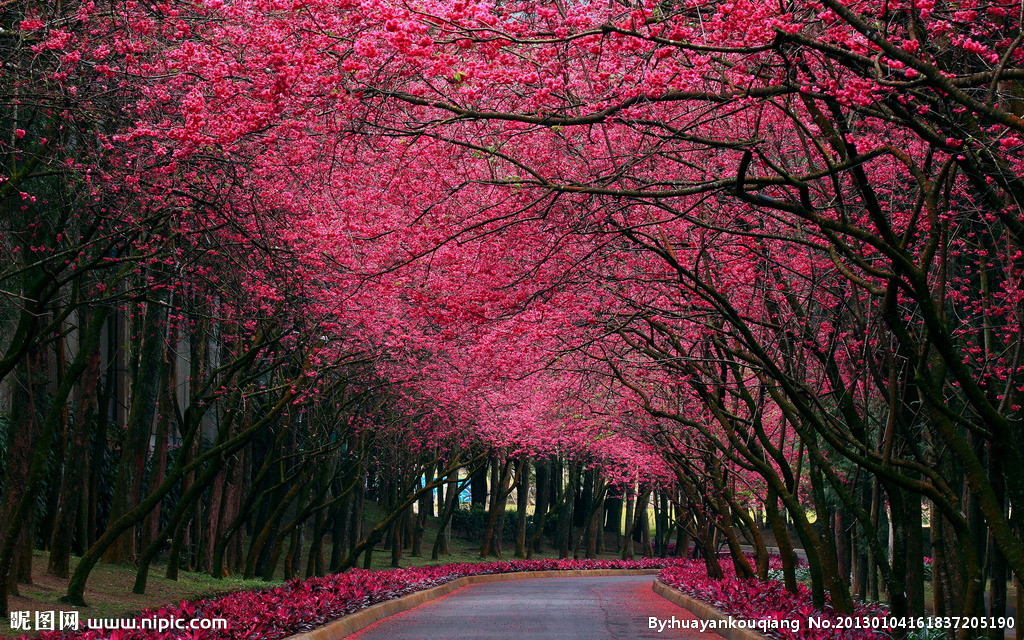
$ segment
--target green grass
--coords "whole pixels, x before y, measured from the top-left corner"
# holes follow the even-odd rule
[[[98,563],[90,575],[85,595],[89,607],[75,607],[59,602],[65,591],[68,582],[45,574],[49,553],[37,551],[33,555],[33,585],[19,584],[20,595],[10,597],[9,611],[62,611],[79,610],[81,618],[129,618],[144,610],[189,599],[194,599],[237,591],[264,588],[281,583],[237,578],[216,579],[207,574],[180,571],[177,582],[164,578],[166,566],[152,566],[146,595],[139,595],[132,593],[136,570],[130,565]],[[11,631],[8,618],[0,619],[0,635],[11,637],[18,634]],[[79,559],[72,557],[71,564],[73,570]]]

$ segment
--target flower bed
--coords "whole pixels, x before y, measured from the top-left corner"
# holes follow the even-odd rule
[[[714,580],[709,578],[702,564],[689,563],[665,568],[659,574],[658,579],[667,586],[693,598],[704,602],[726,614],[750,621],[766,620],[765,625],[773,628],[757,629],[764,635],[781,640],[875,640],[889,639],[886,634],[860,629],[810,628],[809,619],[828,621],[833,627],[838,615],[829,608],[818,610],[812,606],[810,589],[802,584],[798,585],[799,594],[788,592],[781,582],[773,580],[741,579],[729,575],[724,580]],[[859,604],[852,616],[869,618],[885,615],[885,609],[875,605]],[[794,629],[784,624],[773,624],[769,621],[793,621]]]
[[[135,619],[138,627],[143,619],[173,619],[190,620],[222,618],[230,621],[228,630],[173,630],[160,633],[151,629],[119,630],[51,631],[38,636],[42,640],[170,640],[176,638],[195,640],[275,640],[316,628],[336,619],[381,602],[440,585],[465,576],[532,571],[622,569],[656,569],[689,562],[681,559],[646,558],[632,561],[604,560],[566,560],[546,559],[502,562],[458,563],[437,566],[377,571],[356,570],[324,577],[293,580],[277,588],[233,593],[219,598],[191,601],[147,611]]]

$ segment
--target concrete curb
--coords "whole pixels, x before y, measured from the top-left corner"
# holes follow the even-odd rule
[[[657,575],[661,569],[624,570],[608,569],[597,570],[567,570],[533,571],[466,576],[438,586],[420,591],[398,598],[382,602],[338,619],[310,631],[290,636],[284,640],[338,640],[361,630],[382,618],[402,612],[443,596],[468,585],[492,582],[540,578],[571,577],[586,577],[646,575]]]
[[[656,579],[653,583],[653,589],[656,594],[689,611],[699,618],[704,620],[721,621],[727,624],[734,618],[719,611],[706,603],[702,602],[673,589]],[[729,640],[772,640],[766,636],[750,629],[724,627],[726,628],[715,628],[714,632]]]

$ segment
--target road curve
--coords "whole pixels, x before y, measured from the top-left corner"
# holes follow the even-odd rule
[[[659,638],[677,640],[722,640],[717,634],[665,627],[661,632],[650,627],[650,617],[666,620],[694,620],[692,614],[660,597],[652,591],[653,576],[611,576],[606,577],[543,578],[469,585],[446,596],[381,620],[348,638],[354,640],[631,640],[643,638]]]

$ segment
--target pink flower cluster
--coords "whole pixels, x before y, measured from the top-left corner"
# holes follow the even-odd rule
[[[39,640],[169,640],[183,638],[190,640],[273,640],[310,630],[374,604],[440,585],[464,576],[533,571],[614,569],[657,569],[688,561],[677,559],[647,558],[630,561],[606,560],[569,560],[543,559],[523,561],[448,564],[439,566],[377,571],[356,570],[324,577],[293,580],[277,588],[232,593],[223,597],[186,602],[145,612],[138,618],[214,619],[221,618],[229,620],[228,630],[181,630],[158,633],[151,629],[123,630],[54,631],[42,634]]]
[[[782,640],[883,640],[889,636],[862,629],[810,628],[808,620],[812,618],[834,620],[839,616],[830,609],[820,610],[812,607],[810,590],[803,584],[798,585],[798,595],[787,591],[782,583],[774,580],[741,579],[728,576],[720,581],[709,578],[702,564],[691,563],[668,567],[661,571],[658,578],[664,584],[684,594],[706,603],[731,616],[748,620],[799,620],[798,629],[789,629],[785,624],[766,630],[764,635]],[[859,604],[852,616],[869,618],[885,615],[885,610],[879,606]]]

